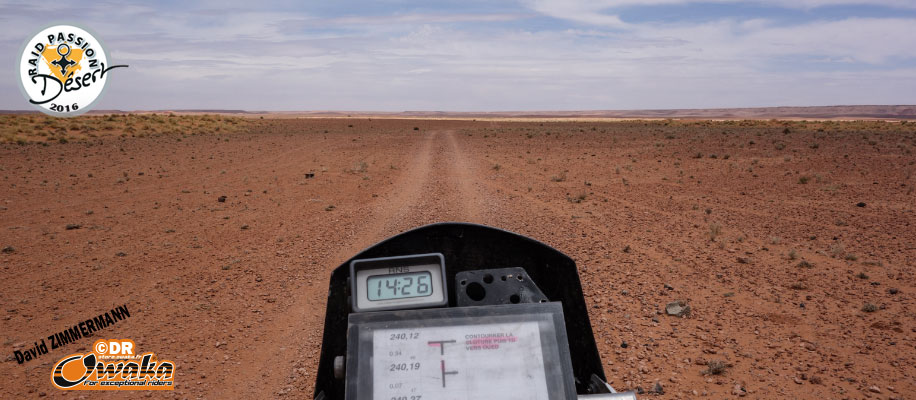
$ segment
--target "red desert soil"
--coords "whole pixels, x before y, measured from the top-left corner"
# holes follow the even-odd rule
[[[251,132],[187,136],[109,137],[80,142],[0,146],[0,246],[3,360],[0,364],[0,397],[64,396],[50,382],[51,365],[66,355],[89,350],[93,340],[84,338],[19,366],[12,352],[119,305],[127,304],[132,316],[98,333],[94,338],[130,338],[145,351],[176,362],[176,391],[155,396],[190,398],[312,398],[329,271],[361,249],[398,232],[439,220],[486,223],[536,238],[572,256],[578,264],[606,374],[615,389],[651,389],[658,381],[665,391],[660,397],[904,398],[916,393],[916,164],[916,125],[884,122],[522,122],[368,119],[269,119],[252,124]],[[693,310],[686,319],[665,315],[666,303],[683,299]],[[703,374],[714,360],[726,365],[720,374]]]

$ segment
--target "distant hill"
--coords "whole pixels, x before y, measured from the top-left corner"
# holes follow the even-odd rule
[[[629,119],[634,118],[671,119],[908,119],[916,119],[916,105],[842,105],[838,106],[742,108],[686,109],[552,111],[507,111],[485,112],[421,111],[386,112],[358,111],[294,111],[272,112],[263,111],[186,109],[129,111],[132,113],[225,114],[244,116],[261,115],[299,117],[369,117],[373,116],[395,118],[399,117],[410,118],[614,118]],[[92,110],[89,114],[129,113],[121,110]],[[38,111],[0,110],[0,114],[11,114],[30,113]]]
[[[851,118],[862,119],[916,119],[916,105],[866,105],[864,106],[832,106],[798,107],[691,109],[643,110],[599,110],[577,111],[531,111],[475,112],[419,111],[389,112],[354,112],[336,111],[290,112],[289,114],[312,116],[372,116],[446,118],[450,117],[473,118],[652,118],[701,119],[847,119]]]

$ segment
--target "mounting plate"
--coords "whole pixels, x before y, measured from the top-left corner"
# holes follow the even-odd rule
[[[455,278],[457,307],[490,305],[529,303],[545,303],[549,300],[538,287],[522,267],[465,271],[457,273]]]

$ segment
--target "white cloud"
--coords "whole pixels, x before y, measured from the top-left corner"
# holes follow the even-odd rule
[[[857,5],[878,6],[905,9],[916,9],[916,1],[910,0],[754,0],[750,1],[746,0],[523,0],[526,5],[533,10],[547,16],[587,24],[597,25],[615,28],[625,28],[634,26],[621,20],[615,13],[625,7],[641,6],[684,5],[694,3],[718,3],[725,4],[748,3],[755,3],[766,6],[793,9],[814,9],[826,6]]]
[[[88,18],[83,22],[101,35],[115,62],[132,65],[114,77],[100,108],[156,109],[169,108],[231,108],[277,110],[330,109],[355,110],[481,110],[667,108],[832,104],[841,103],[915,103],[916,86],[916,50],[916,18],[856,18],[788,24],[766,19],[722,19],[703,23],[627,24],[613,16],[613,9],[634,2],[622,1],[585,2],[540,0],[532,10],[582,23],[563,28],[542,28],[526,25],[531,10],[473,14],[465,13],[399,12],[319,18],[304,12],[248,11],[235,9],[161,10],[151,6],[97,7],[80,11]],[[0,5],[0,54],[16,54],[23,36],[43,25],[42,8]],[[25,108],[9,69],[0,71],[0,108]],[[827,0],[799,0],[811,8]],[[649,0],[659,4],[689,0]]]
[[[895,58],[903,59],[916,58],[916,30],[916,19],[878,18],[851,18],[837,21],[816,21],[803,24],[788,26],[769,24],[764,21],[757,21],[751,24],[745,22],[725,20],[697,25],[683,26],[652,25],[634,28],[633,36],[648,38],[678,38],[687,42],[676,50],[686,56],[729,60],[740,63],[768,61],[791,57],[801,63],[813,57],[822,57],[826,59],[844,59],[848,62],[859,62],[873,64],[881,64]]]

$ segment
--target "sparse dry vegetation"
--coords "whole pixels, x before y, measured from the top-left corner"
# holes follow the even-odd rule
[[[710,240],[711,241],[715,241],[718,236],[721,235],[722,231],[722,227],[720,224],[714,223],[709,225],[709,229],[708,236]]]
[[[356,163],[351,167],[344,171],[353,174],[361,174],[367,172],[369,166],[367,162],[363,161],[360,161]]]
[[[587,198],[587,193],[583,191],[584,192],[582,192],[576,196],[572,197],[573,196],[568,196],[567,199],[569,201],[576,204],[581,203]]]
[[[700,372],[704,375],[720,375],[724,373],[731,365],[723,361],[717,360],[711,360],[707,362],[707,369]]]
[[[0,115],[0,142],[21,144],[58,142],[62,144],[74,141],[80,141],[109,136],[132,137],[139,137],[165,135],[184,136],[203,134],[220,134],[235,133],[247,131],[252,122],[245,118],[215,114],[187,115],[147,113],[136,114],[84,115],[72,118],[59,118],[41,114],[22,114]]]

